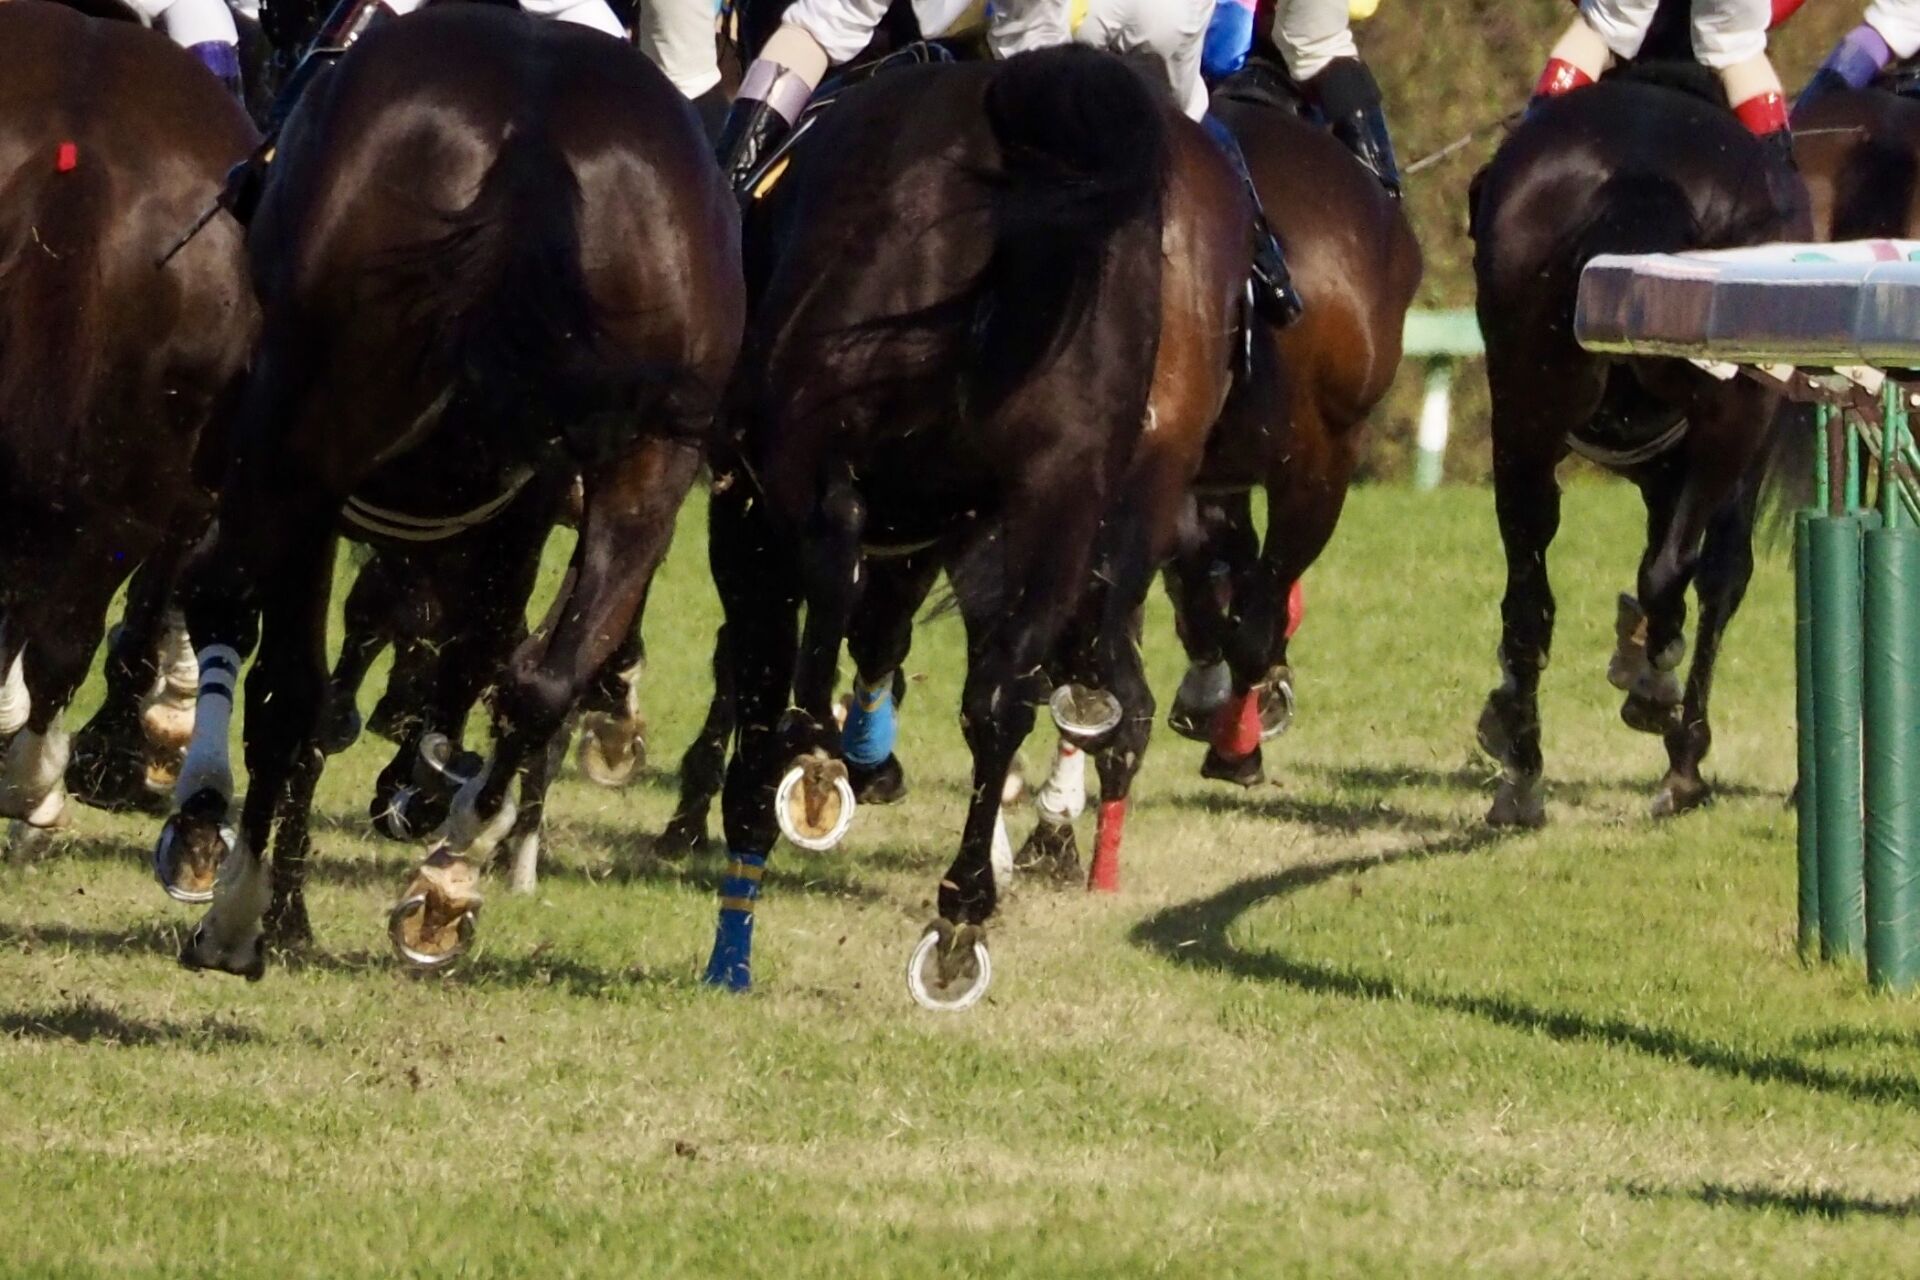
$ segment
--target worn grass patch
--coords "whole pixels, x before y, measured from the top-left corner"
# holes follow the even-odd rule
[[[1481,828],[1492,772],[1468,746],[1492,663],[1500,566],[1487,493],[1361,490],[1326,561],[1310,575],[1297,728],[1268,752],[1276,784],[1242,795],[1197,779],[1198,748],[1161,733],[1141,783],[1118,899],[1020,887],[993,933],[997,986],[969,1016],[933,1018],[907,1004],[901,971],[957,835],[964,798],[956,625],[930,622],[916,641],[903,741],[914,792],[899,809],[866,811],[841,854],[777,853],[759,919],[757,993],[734,999],[699,988],[721,857],[655,860],[647,842],[672,808],[670,765],[701,714],[713,603],[692,511],[649,619],[655,768],[619,795],[563,782],[541,891],[519,900],[494,887],[472,962],[442,981],[401,977],[386,959],[381,915],[413,852],[369,837],[359,816],[383,753],[365,743],[328,772],[312,903],[320,945],[251,985],[174,967],[188,915],[163,899],[144,866],[153,823],[86,812],[63,848],[0,871],[0,1272],[231,1275],[605,1275],[1662,1274],[1834,1273],[1910,1265],[1920,1182],[1920,1009],[1867,995],[1859,973],[1803,968],[1792,952],[1791,669],[1786,566],[1764,560],[1721,667],[1712,809],[1656,826],[1642,815],[1663,763],[1658,743],[1625,730],[1604,677],[1614,592],[1628,581],[1642,521],[1628,489],[1574,487],[1554,561],[1562,623],[1544,703],[1552,826],[1498,838]],[[1154,605],[1148,656],[1164,697],[1180,672],[1163,605]]]

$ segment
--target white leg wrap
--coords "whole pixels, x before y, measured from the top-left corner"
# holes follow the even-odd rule
[[[510,891],[517,893],[533,893],[537,887],[537,871],[540,848],[540,833],[535,829],[515,838],[513,842],[509,884]]]
[[[64,775],[69,756],[69,742],[67,732],[56,723],[45,737],[24,729],[13,738],[5,759],[4,776],[0,778],[0,815],[24,820],[34,826],[50,826],[57,820],[65,804]]]
[[[19,732],[28,722],[31,702],[23,671],[23,653],[16,656],[6,674],[4,682],[0,682],[0,738],[7,738]]]
[[[197,692],[199,681],[199,664],[193,649],[183,614],[176,610],[169,610],[165,616],[163,633],[158,655],[159,675],[164,688],[189,699]]]
[[[1059,743],[1055,766],[1036,799],[1036,806],[1041,820],[1052,823],[1070,822],[1082,814],[1086,808],[1085,753],[1063,738]]]
[[[176,801],[183,802],[201,790],[210,789],[230,800],[234,790],[229,748],[229,736],[240,663],[236,650],[220,644],[203,649],[198,655],[199,691],[191,739],[175,788]]]
[[[456,795],[447,821],[439,833],[439,839],[453,851],[471,858],[487,856],[509,835],[517,817],[517,807],[511,795],[503,795],[499,811],[489,820],[483,820],[477,812],[477,796],[493,767],[491,761],[480,774],[463,785]]]
[[[1014,873],[1014,854],[1003,811],[998,811],[996,815],[991,847],[990,861],[996,887],[999,891],[1005,891],[1011,883]]]

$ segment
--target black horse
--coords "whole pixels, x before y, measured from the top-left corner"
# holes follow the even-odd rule
[[[0,6],[0,739],[10,742],[0,790],[0,812],[41,828],[60,822],[69,744],[58,722],[98,648],[112,594],[142,562],[163,560],[176,530],[202,522],[211,500],[195,459],[219,449],[219,420],[244,368],[258,325],[239,234],[232,226],[216,227],[160,271],[156,261],[256,138],[245,115],[201,65],[158,33],[33,0]]]
[[[856,602],[877,592],[905,605],[904,626],[932,568],[946,567],[969,640],[961,719],[974,759],[973,795],[958,856],[939,886],[939,918],[922,948],[936,955],[928,985],[978,992],[981,928],[997,904],[989,853],[1008,765],[1056,680],[1077,694],[1055,705],[1070,719],[1083,704],[1110,711],[1100,742],[1117,775],[1136,769],[1153,711],[1134,642],[1137,610],[1171,541],[1227,386],[1249,234],[1247,207],[1224,156],[1137,68],[1108,54],[1067,47],[998,63],[902,68],[849,91],[803,140],[749,235],[755,314],[730,404],[712,511],[711,557],[727,620],[725,654],[740,719],[722,805],[733,860],[708,979],[738,988],[748,984],[751,905],[776,829],[776,784],[797,755],[805,766],[778,797],[791,805],[789,830],[833,827],[839,735],[832,712],[836,666]]]
[[[1711,742],[1707,704],[1722,635],[1751,577],[1755,502],[1770,454],[1778,396],[1754,381],[1719,379],[1681,360],[1612,359],[1585,352],[1574,342],[1572,320],[1580,270],[1596,254],[1723,248],[1809,236],[1805,197],[1797,176],[1771,165],[1763,148],[1686,68],[1636,68],[1541,105],[1513,132],[1474,183],[1472,213],[1479,316],[1488,352],[1496,507],[1508,568],[1499,656],[1505,680],[1490,695],[1479,723],[1479,741],[1503,766],[1503,780],[1487,820],[1497,825],[1536,825],[1545,819],[1537,691],[1551,643],[1554,607],[1545,557],[1560,520],[1557,465],[1573,449],[1635,482],[1647,503],[1648,539],[1634,593],[1622,596],[1610,681],[1626,693],[1622,717],[1633,728],[1663,736],[1670,764],[1652,803],[1657,816],[1692,808],[1709,795],[1698,768]],[[1701,617],[1693,664],[1681,686],[1688,585],[1700,595]]]
[[[248,799],[209,912],[182,956],[185,964],[259,976],[264,923],[290,943],[308,936],[302,886],[326,677],[323,626],[342,507],[396,523],[459,518],[490,506],[491,518],[472,529],[502,543],[468,552],[501,567],[497,595],[469,621],[469,679],[485,679],[486,653],[519,625],[515,602],[572,475],[585,476],[583,529],[557,624],[518,647],[496,689],[494,755],[462,791],[437,844],[403,892],[390,928],[408,960],[431,967],[461,952],[479,902],[472,856],[488,852],[514,825],[508,787],[553,740],[569,708],[629,632],[701,458],[721,389],[737,351],[744,308],[736,216],[691,109],[638,53],[602,35],[489,7],[453,6],[420,12],[370,33],[309,93],[289,124],[249,241],[266,320],[264,344],[240,409],[215,538],[191,564],[181,591],[201,668],[200,715],[157,860],[164,866],[204,865],[219,852],[233,788],[226,752],[228,711],[241,657],[260,634],[261,657],[248,679]],[[277,820],[271,887],[263,857]]]

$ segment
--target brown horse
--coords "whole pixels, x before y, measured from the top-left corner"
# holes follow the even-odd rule
[[[1071,47],[1027,54],[996,65],[954,64],[901,68],[850,90],[802,141],[750,239],[760,290],[730,417],[730,455],[718,459],[711,550],[728,626],[724,651],[738,708],[737,741],[722,805],[735,868],[725,884],[709,980],[739,989],[750,982],[751,907],[775,832],[775,785],[798,754],[841,755],[831,704],[839,652],[861,595],[883,590],[910,613],[925,566],[946,567],[969,638],[961,717],[974,762],[973,792],[958,855],[938,887],[939,916],[918,954],[934,957],[921,981],[964,1002],[984,986],[980,930],[998,901],[989,852],[1011,758],[1056,680],[1119,712],[1095,744],[1117,797],[1109,816],[1114,843],[1153,712],[1133,636],[1139,604],[1172,543],[1208,431],[1225,398],[1244,273],[1250,213],[1224,155],[1142,73],[1111,55]],[[832,775],[824,765],[801,773],[803,789]]]
[[[1825,240],[1912,236],[1920,231],[1920,97],[1903,96],[1878,85],[1855,91],[1837,91],[1816,97],[1794,116],[1795,153],[1808,186],[1815,238]]]
[[[1798,178],[1772,165],[1764,149],[1708,91],[1664,83],[1685,72],[1635,70],[1543,103],[1512,133],[1474,184],[1472,216],[1479,312],[1491,391],[1495,501],[1508,569],[1499,657],[1504,680],[1489,696],[1479,722],[1479,742],[1504,768],[1489,823],[1536,826],[1545,820],[1537,692],[1551,644],[1555,608],[1545,558],[1561,518],[1556,468],[1573,448],[1636,483],[1648,508],[1648,536],[1634,593],[1622,596],[1610,681],[1626,694],[1621,716],[1630,727],[1663,737],[1669,765],[1652,803],[1656,816],[1688,810],[1709,796],[1699,768],[1711,741],[1707,707],[1720,640],[1751,578],[1755,505],[1775,438],[1777,394],[1749,379],[1722,381],[1680,359],[1610,359],[1580,349],[1572,325],[1580,271],[1594,255],[1720,248],[1807,237],[1810,231]],[[1688,586],[1696,588],[1702,608],[1695,655],[1683,686],[1680,678]]]
[[[58,719],[89,668],[113,593],[142,562],[164,551],[170,531],[203,517],[211,498],[195,476],[195,455],[220,439],[213,424],[244,368],[258,323],[237,228],[217,225],[162,270],[156,261],[256,138],[244,112],[194,58],[157,33],[33,0],[0,4],[0,741],[10,742],[0,787],[0,812],[42,829],[60,821],[69,744]]]
[[[639,53],[603,35],[489,6],[426,9],[369,33],[306,97],[290,121],[249,241],[266,320],[263,347],[241,407],[214,540],[190,566],[181,590],[202,673],[195,733],[156,860],[179,868],[202,866],[219,850],[233,790],[226,740],[233,685],[258,628],[262,652],[247,682],[248,797],[209,912],[182,955],[184,964],[260,976],[264,919],[287,942],[308,936],[302,887],[326,679],[323,626],[342,507],[396,526],[488,510],[470,554],[507,574],[475,607],[469,672],[512,627],[534,560],[525,547],[545,537],[574,474],[586,489],[581,534],[557,626],[522,643],[497,683],[493,756],[460,795],[434,849],[408,883],[389,923],[397,951],[428,968],[461,952],[479,902],[476,864],[514,825],[509,787],[554,738],[567,712],[631,629],[703,451],[744,318],[737,217],[690,107]],[[270,886],[264,855],[278,822]]]
[[[1212,686],[1213,697],[1176,699],[1169,723],[1210,743],[1203,774],[1251,786],[1263,777],[1260,740],[1283,727],[1293,699],[1288,656],[1288,591],[1324,549],[1338,521],[1361,448],[1367,414],[1386,392],[1399,365],[1404,318],[1422,274],[1422,256],[1404,211],[1326,130],[1301,118],[1268,69],[1256,62],[1215,91],[1216,112],[1239,138],[1270,220],[1286,244],[1297,286],[1310,304],[1298,322],[1283,331],[1258,323],[1248,366],[1214,432],[1197,488],[1199,536],[1168,568],[1167,582],[1191,665],[1183,691]],[[1265,487],[1269,521],[1263,543],[1255,543],[1247,494],[1255,486]],[[1217,565],[1228,569],[1224,592],[1216,588]]]

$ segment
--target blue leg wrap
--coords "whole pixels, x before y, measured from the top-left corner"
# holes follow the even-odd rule
[[[897,718],[892,692],[892,673],[870,687],[856,677],[851,704],[842,734],[843,753],[848,763],[868,767],[879,765],[893,754],[897,736]]]
[[[736,991],[747,991],[751,985],[751,958],[754,905],[758,896],[767,854],[737,851],[720,888],[720,902],[714,947],[705,974],[706,983]]]

